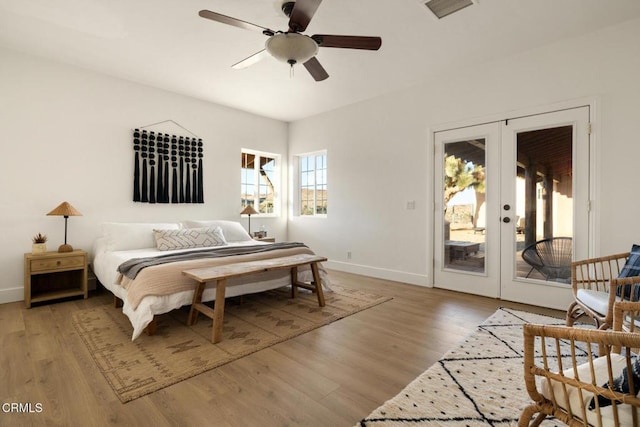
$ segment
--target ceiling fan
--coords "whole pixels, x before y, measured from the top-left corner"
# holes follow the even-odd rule
[[[310,36],[302,34],[306,29],[319,6],[322,0],[299,0],[295,1],[287,1],[282,4],[282,10],[286,16],[290,18],[287,31],[276,31],[238,19],[207,10],[200,10],[199,16],[208,19],[241,28],[260,32],[268,37],[264,49],[233,65],[232,68],[239,69],[247,67],[270,55],[279,60],[288,63],[291,67],[300,62],[317,82],[330,77],[316,57],[319,47],[347,48],[351,49],[378,50],[382,42],[380,37],[317,34]]]

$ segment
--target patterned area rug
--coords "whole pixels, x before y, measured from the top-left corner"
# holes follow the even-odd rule
[[[222,341],[215,345],[210,342],[212,321],[201,315],[197,324],[192,327],[186,326],[188,307],[159,316],[156,336],[142,335],[132,343],[131,338],[132,328],[127,318],[121,311],[110,306],[106,306],[80,311],[73,314],[73,323],[100,370],[120,400],[124,403],[260,350],[392,299],[332,285],[334,292],[325,292],[326,307],[319,307],[316,296],[301,289],[297,298],[291,300],[288,288],[245,296],[241,305],[231,299],[226,302],[223,335]]]
[[[529,323],[564,325],[564,320],[505,308],[500,308],[472,334],[416,379],[397,395],[375,410],[357,425],[361,427],[430,426],[515,426],[523,408],[531,403],[524,384],[523,363],[523,339],[522,324]],[[546,419],[541,425],[546,426],[564,425]],[[570,357],[568,348],[565,356]]]

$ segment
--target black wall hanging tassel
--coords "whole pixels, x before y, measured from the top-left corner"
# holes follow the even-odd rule
[[[201,139],[198,139],[198,188],[197,203],[204,203],[203,188],[203,169],[202,165],[203,159],[202,161],[203,155],[203,143]]]
[[[134,140],[133,138],[135,156],[134,165],[134,172],[133,195],[133,201],[137,202],[141,201],[140,186],[140,132],[137,128],[134,131]]]
[[[185,153],[184,148],[184,137],[180,137],[178,143],[179,149],[178,153],[179,159],[179,203],[185,203],[184,179],[184,157]]]
[[[156,192],[155,187],[156,183],[155,172],[155,136],[153,132],[151,132],[149,138],[149,164],[150,168],[149,187],[149,203],[156,203]]]
[[[134,167],[133,202],[163,203],[204,203],[203,190],[203,144],[202,139],[158,133],[138,128],[133,130]]]
[[[162,203],[170,203],[169,194],[169,146],[170,148],[169,141],[169,136],[165,134],[163,142],[163,165],[164,169],[163,178],[163,184]]]
[[[163,174],[164,170],[163,163],[163,135],[159,133],[156,145],[157,159],[157,173],[156,196],[156,203],[163,203],[164,185],[164,179]]]
[[[186,178],[185,183],[185,188],[184,190],[185,196],[184,203],[191,203],[191,188],[190,157],[190,148],[191,150],[189,139],[185,137],[185,151],[184,155],[185,175]]]
[[[147,133],[143,131],[141,141],[141,146],[142,168],[141,196],[141,202],[149,202],[148,194],[147,185],[148,187],[147,178],[148,173],[147,171],[147,167],[148,135]]]
[[[178,177],[178,161],[178,145],[176,136],[175,135],[171,137],[171,156],[172,176],[171,199],[171,203],[179,203]]]

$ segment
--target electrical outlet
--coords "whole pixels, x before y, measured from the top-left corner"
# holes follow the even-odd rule
[[[406,209],[409,210],[414,210],[415,208],[415,200],[410,200],[406,202]]]
[[[352,253],[351,251],[347,251],[347,259],[352,259]]]

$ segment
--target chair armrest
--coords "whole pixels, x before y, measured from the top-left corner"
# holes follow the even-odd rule
[[[617,331],[636,332],[640,332],[640,301],[618,301],[614,303],[613,330]]]
[[[640,276],[633,276],[631,277],[617,278],[611,279],[609,287],[609,292],[627,301],[635,302],[640,300]]]

